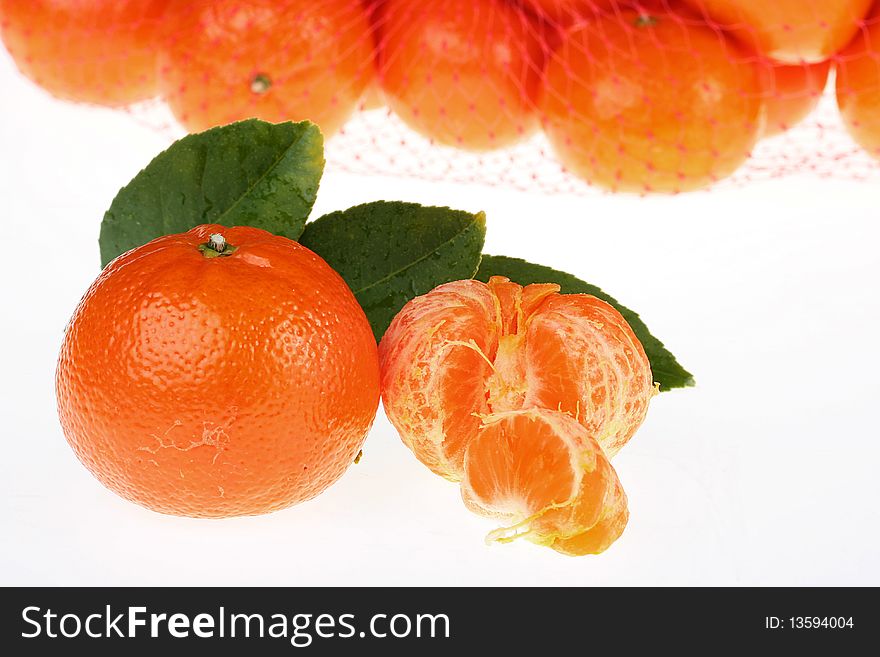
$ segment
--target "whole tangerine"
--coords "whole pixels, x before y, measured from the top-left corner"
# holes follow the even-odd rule
[[[544,47],[539,28],[532,18],[512,4],[499,0],[429,0],[417,3],[406,0],[389,0],[381,6],[379,75],[385,97],[391,109],[415,130],[438,143],[479,151],[508,146],[530,135],[537,127],[537,116],[534,105],[543,59]]]
[[[56,97],[67,100],[112,106],[121,106],[157,96],[157,51],[163,28],[163,14],[170,0],[0,0],[0,36],[22,74]]]
[[[203,225],[182,234],[163,236],[118,257],[107,266],[82,299],[66,330],[56,376],[59,417],[66,437],[80,461],[110,490],[153,511],[202,518],[269,513],[314,497],[339,478],[355,458],[374,419],[379,397],[379,371],[375,340],[366,317],[343,279],[314,253],[292,241],[256,228]]]
[[[700,22],[671,13],[626,10],[576,25],[568,32],[547,66],[540,103],[545,131],[557,156],[570,171],[592,184],[614,191],[676,193],[705,187],[729,175],[748,159],[764,125],[763,80],[757,63],[738,44]]]
[[[310,120],[318,125],[326,137],[335,133],[355,111],[362,95],[374,77],[374,44],[366,9],[357,0],[199,0],[192,3],[180,3],[172,14],[174,27],[160,55],[160,85],[163,95],[178,120],[192,132],[253,117],[272,122]]]

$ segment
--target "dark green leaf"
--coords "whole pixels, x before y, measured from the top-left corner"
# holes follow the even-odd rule
[[[650,361],[655,382],[659,383],[661,391],[694,385],[694,380],[691,374],[680,365],[672,354],[664,347],[663,343],[652,335],[638,314],[622,305],[600,289],[566,273],[519,259],[503,256],[484,255],[475,278],[486,283],[492,275],[504,276],[521,285],[536,283],[558,283],[565,294],[582,293],[589,294],[603,300],[617,309],[627,321],[641,342]]]
[[[323,138],[317,126],[308,122],[272,124],[252,119],[184,137],[160,154],[126,186],[117,195],[103,219],[100,234],[102,267],[122,253],[162,235],[183,232],[204,223],[254,226],[294,239],[300,235],[315,199],[323,169]]]
[[[367,315],[377,339],[381,339],[391,320],[407,301],[449,281],[471,278],[477,270],[485,234],[485,217],[483,213],[474,214],[438,207],[425,207],[412,203],[380,201],[353,207],[345,211],[332,213],[307,224],[300,242],[324,258],[348,283]]]

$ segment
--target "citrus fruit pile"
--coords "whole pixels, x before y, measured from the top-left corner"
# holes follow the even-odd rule
[[[563,167],[594,186],[615,191],[672,193],[705,187],[731,174],[746,161],[759,141],[787,130],[812,112],[835,70],[838,106],[849,133],[869,153],[880,160],[880,3],[866,0],[201,0],[186,3],[169,0],[0,0],[0,34],[22,72],[58,97],[117,106],[157,96],[163,97],[181,124],[193,131],[250,117],[274,121],[311,119],[329,136],[339,130],[357,109],[384,106],[434,143],[478,151],[509,147],[542,130]]]
[[[449,283],[409,302],[394,319],[380,342],[382,397],[387,416],[418,459],[436,473],[461,485],[463,500],[471,510],[507,524],[489,537],[507,541],[521,536],[573,556],[601,552],[622,534],[628,517],[626,497],[610,461],[640,427],[656,389],[645,350],[617,309],[591,295],[561,295],[557,284],[520,285],[498,275],[487,283],[473,280]]]

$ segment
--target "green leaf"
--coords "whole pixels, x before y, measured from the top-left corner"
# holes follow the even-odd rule
[[[521,259],[502,256],[483,255],[476,279],[487,282],[492,275],[504,276],[521,285],[552,282],[560,285],[562,294],[585,293],[601,299],[616,308],[627,321],[642,344],[649,359],[655,382],[659,383],[661,391],[695,385],[693,376],[679,364],[674,356],[664,347],[663,343],[652,335],[638,314],[622,305],[600,289],[581,280],[567,273],[558,271],[548,267],[530,263]]]
[[[211,223],[255,226],[292,239],[299,237],[314,203],[323,170],[323,139],[318,127],[309,122],[272,124],[253,119],[183,137],[160,154],[118,193],[102,222],[99,243],[103,267],[120,254],[162,235],[184,232],[200,224]]]
[[[366,313],[377,340],[381,338],[393,318],[406,302],[446,282],[471,278],[476,273],[485,236],[485,217],[483,213],[474,214],[438,207],[426,207],[412,203],[379,201],[353,207],[344,211],[331,213],[307,224],[299,242],[321,256],[345,279]]]

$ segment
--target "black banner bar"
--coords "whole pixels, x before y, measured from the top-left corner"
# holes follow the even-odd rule
[[[138,648],[161,649],[164,655],[193,655],[193,649],[210,649],[212,654],[279,655],[297,653],[340,655],[366,648],[388,654],[446,655],[449,649],[492,647],[491,653],[568,654],[569,650],[616,649],[628,654],[647,645],[658,651],[702,650],[761,647],[846,649],[873,644],[865,640],[878,639],[878,607],[873,589],[571,589],[515,588],[506,589],[226,588],[207,589],[29,588],[2,590],[2,645],[7,655],[60,654],[65,648],[86,649],[89,655],[136,654]]]

